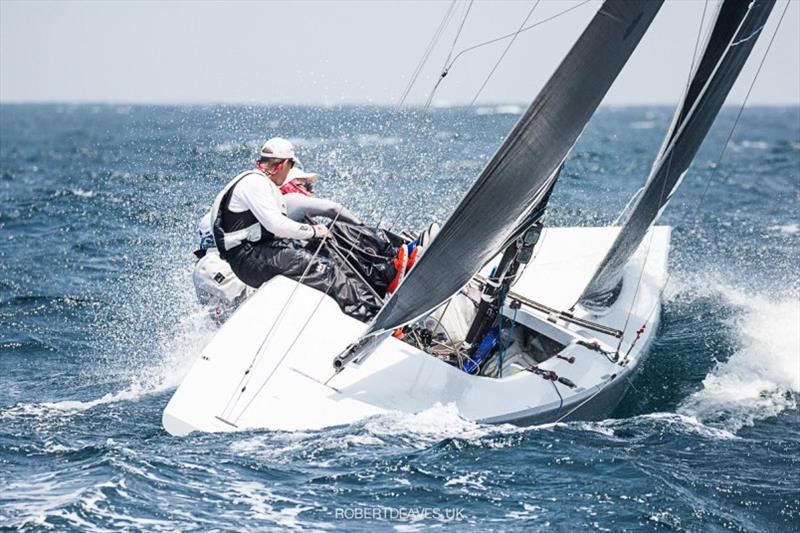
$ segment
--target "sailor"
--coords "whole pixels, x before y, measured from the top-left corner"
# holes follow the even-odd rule
[[[308,217],[323,216],[334,220],[338,213],[338,221],[357,226],[363,226],[363,222],[339,203],[319,198],[314,195],[313,188],[318,179],[318,174],[311,172],[307,172],[294,166],[289,172],[286,180],[280,189],[285,198],[289,217],[297,221],[307,220]],[[396,254],[393,260],[384,265],[374,263],[367,266],[366,270],[376,275],[369,276],[373,287],[383,294],[390,294],[394,292],[405,275],[413,266],[425,247],[438,233],[439,225],[433,222],[416,240],[396,248]],[[363,228],[361,233],[371,245],[380,248],[391,248],[391,244],[384,240],[375,228]]]
[[[314,184],[318,181],[318,174],[311,172],[307,172],[297,167],[293,167],[289,172],[285,182],[280,188],[285,200],[287,208],[287,215],[292,219],[299,222],[311,217],[320,216],[346,223],[360,226],[364,223],[340,203],[316,197],[313,191]]]
[[[362,320],[368,320],[383,304],[359,279],[328,257],[315,253],[321,239],[325,239],[329,233],[327,226],[294,221],[289,218],[286,201],[279,188],[286,180],[292,168],[299,163],[291,143],[283,138],[272,138],[263,145],[255,169],[244,172],[235,177],[218,196],[212,209],[213,219],[212,226],[215,245],[222,259],[227,261],[236,277],[249,286],[256,288],[276,275],[283,275],[330,294],[337,301],[344,312]],[[304,241],[315,240],[307,249]]]

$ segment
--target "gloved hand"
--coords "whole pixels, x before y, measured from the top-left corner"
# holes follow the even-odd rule
[[[321,224],[317,224],[312,226],[314,233],[314,238],[318,238],[323,239],[330,235],[329,229],[325,225]]]

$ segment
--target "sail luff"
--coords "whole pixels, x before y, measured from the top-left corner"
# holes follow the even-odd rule
[[[557,170],[646,31],[662,4],[662,0],[606,0],[577,41],[445,224],[434,242],[370,325],[366,335],[387,331],[412,321],[433,309],[463,287],[481,267],[493,258],[526,218],[547,196],[542,192],[551,185]]]
[[[689,88],[677,109],[675,117],[647,181],[610,249],[579,299],[580,305],[603,306],[612,303],[622,278],[624,267],[638,248],[653,222],[657,219],[680,184],[749,55],[774,5],[775,0],[757,0],[750,2],[739,0],[726,0],[720,7],[699,63],[693,74]]]

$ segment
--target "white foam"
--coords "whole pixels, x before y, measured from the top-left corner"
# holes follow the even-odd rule
[[[468,473],[450,478],[444,484],[445,487],[456,486],[462,486],[466,489],[486,490],[484,483],[490,474],[490,473],[483,471],[478,471],[474,472],[468,472]]]
[[[297,516],[304,511],[311,510],[313,506],[305,505],[300,501],[275,494],[271,489],[256,481],[246,481],[232,480],[229,486],[230,492],[227,496],[233,504],[242,504],[250,507],[250,518],[275,523],[284,528],[291,529],[299,529],[301,524]],[[289,503],[294,504],[294,507],[286,507],[279,509],[273,504],[286,504]]]
[[[785,409],[796,408],[800,385],[800,302],[795,295],[768,296],[750,293],[724,285],[716,284],[714,289],[730,304],[740,309],[741,313],[732,319],[731,328],[735,333],[736,350],[727,361],[718,364],[703,381],[703,388],[684,401],[678,412],[695,417],[702,422],[719,424],[730,431],[735,431],[758,420],[776,415]]]
[[[95,192],[90,190],[84,190],[80,188],[75,188],[77,189],[71,189],[70,192],[76,196],[83,198],[91,198],[97,195],[96,194]]]
[[[410,414],[395,412],[370,418],[364,424],[365,428],[369,434],[385,440],[392,437],[401,436],[407,437],[413,446],[421,449],[446,439],[458,438],[473,441],[491,435],[517,433],[525,430],[519,427],[510,425],[484,425],[469,421],[459,416],[457,408],[454,404],[440,405],[415,414]]]
[[[775,231],[787,234],[796,234],[800,231],[800,227],[795,223],[784,225],[774,225],[766,228],[771,231]]]
[[[646,422],[646,426],[651,427],[658,426],[670,428],[677,433],[693,434],[712,439],[737,439],[737,436],[729,431],[707,425],[693,416],[679,413],[657,412],[635,416],[625,419],[608,419],[600,421],[559,423],[560,425],[576,427],[582,430],[595,432],[610,438],[616,438],[618,430],[622,429],[627,433],[632,424],[639,422]]]

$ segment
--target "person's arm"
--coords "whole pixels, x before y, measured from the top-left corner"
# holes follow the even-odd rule
[[[296,239],[306,240],[317,236],[317,232],[311,225],[298,223],[284,215],[276,204],[276,200],[267,186],[260,184],[242,183],[240,191],[243,202],[265,229],[274,234],[277,238]]]
[[[329,200],[293,193],[291,194],[283,195],[287,206],[288,215],[292,220],[301,221],[308,217],[322,216],[334,220],[356,225],[363,225],[362,221],[339,203]]]

